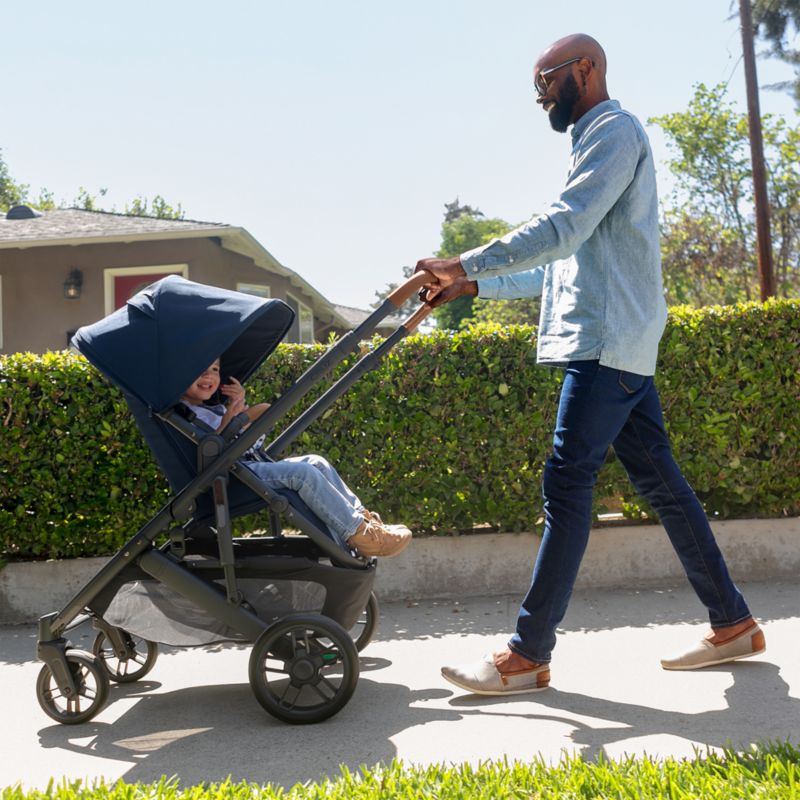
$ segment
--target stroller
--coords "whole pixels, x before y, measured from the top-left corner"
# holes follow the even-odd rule
[[[122,392],[139,429],[170,484],[172,497],[61,610],[39,618],[37,655],[44,663],[37,680],[37,698],[44,712],[62,724],[79,724],[96,716],[108,698],[109,682],[135,682],[154,667],[159,643],[186,646],[225,641],[253,643],[249,663],[249,681],[258,702],[273,716],[288,723],[315,723],[336,714],[349,700],[359,679],[358,651],[368,644],[378,622],[378,604],[372,591],[376,564],[340,547],[324,524],[293,491],[269,489],[247,465],[255,444],[320,380],[373,333],[379,322],[414,294],[431,275],[420,272],[394,291],[363,323],[336,342],[248,428],[246,414],[239,415],[222,431],[204,431],[191,410],[178,401],[185,389],[221,352],[221,374],[245,382],[280,342],[293,322],[294,311],[281,300],[258,298],[169,276],[144,289],[111,315],[78,331],[72,343]],[[423,305],[376,348],[361,359],[255,457],[272,461],[357,380],[424,319],[431,309]],[[269,535],[234,538],[231,520],[262,510],[269,511]],[[89,619],[98,630],[91,652],[75,649],[64,635]],[[301,534],[285,535],[281,523]]]

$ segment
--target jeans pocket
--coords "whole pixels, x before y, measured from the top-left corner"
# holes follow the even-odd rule
[[[646,376],[620,370],[618,380],[619,384],[626,393],[630,395],[635,393],[641,389],[646,379]]]

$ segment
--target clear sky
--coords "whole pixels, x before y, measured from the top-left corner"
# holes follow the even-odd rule
[[[73,199],[82,185],[93,193],[107,187],[106,203],[120,209],[132,196],[160,194],[183,207],[188,218],[244,226],[280,261],[303,276],[332,302],[365,308],[388,282],[402,280],[402,268],[438,249],[444,204],[455,199],[512,222],[522,222],[557,196],[565,175],[570,137],[554,133],[534,99],[531,68],[540,50],[570,32],[589,32],[608,52],[610,94],[642,119],[686,108],[694,83],[730,82],[731,96],[746,110],[736,3],[725,0],[571,0],[562,3],[531,0],[278,1],[140,0],[134,3],[2,0],[2,58],[0,147],[14,179],[53,191],[57,201]],[[784,92],[761,92],[762,112],[781,113],[796,124],[793,102]],[[761,85],[791,77],[790,68],[774,60],[758,59]],[[656,127],[648,126],[658,164],[669,156]],[[665,167],[659,166],[662,189],[669,184]]]

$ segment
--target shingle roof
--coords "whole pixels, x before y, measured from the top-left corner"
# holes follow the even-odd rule
[[[78,240],[123,237],[127,235],[135,237],[161,234],[230,229],[230,225],[190,220],[180,220],[133,216],[108,212],[89,211],[78,209],[56,209],[42,212],[40,216],[28,219],[7,220],[4,214],[0,215],[0,242],[6,245],[17,242],[23,245],[27,242],[42,244],[54,240],[60,241],[73,239]]]
[[[335,304],[333,305],[337,313],[346,320],[350,328],[354,328],[367,319],[374,309],[366,310]],[[408,315],[400,311],[390,314],[382,320],[378,327],[380,329],[390,328],[394,329],[404,322]]]
[[[283,265],[243,228],[227,224],[192,220],[163,219],[70,208],[44,211],[38,216],[27,219],[6,219],[5,214],[0,213],[0,249],[40,247],[69,244],[76,245],[134,241],[218,236],[225,248],[252,258],[256,265],[287,277],[292,285],[300,287],[310,295],[320,318],[344,328],[348,327],[340,310],[345,307],[335,306],[297,273]],[[349,309],[360,314],[359,322],[366,318],[369,312]],[[384,321],[381,327],[391,324]]]

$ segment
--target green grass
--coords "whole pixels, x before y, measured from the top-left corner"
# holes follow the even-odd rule
[[[343,767],[340,778],[296,786],[288,790],[229,780],[223,783],[182,787],[176,779],[164,779],[155,784],[97,783],[86,787],[78,783],[51,784],[46,791],[25,791],[17,787],[2,790],[0,800],[194,800],[316,800],[366,800],[389,798],[450,800],[476,798],[489,800],[607,798],[632,800],[709,798],[713,800],[800,800],[800,750],[787,742],[755,746],[744,754],[730,751],[680,761],[630,757],[615,763],[602,758],[590,763],[578,757],[565,757],[559,764],[490,762],[474,767],[468,765],[408,767],[399,762],[354,773]]]

